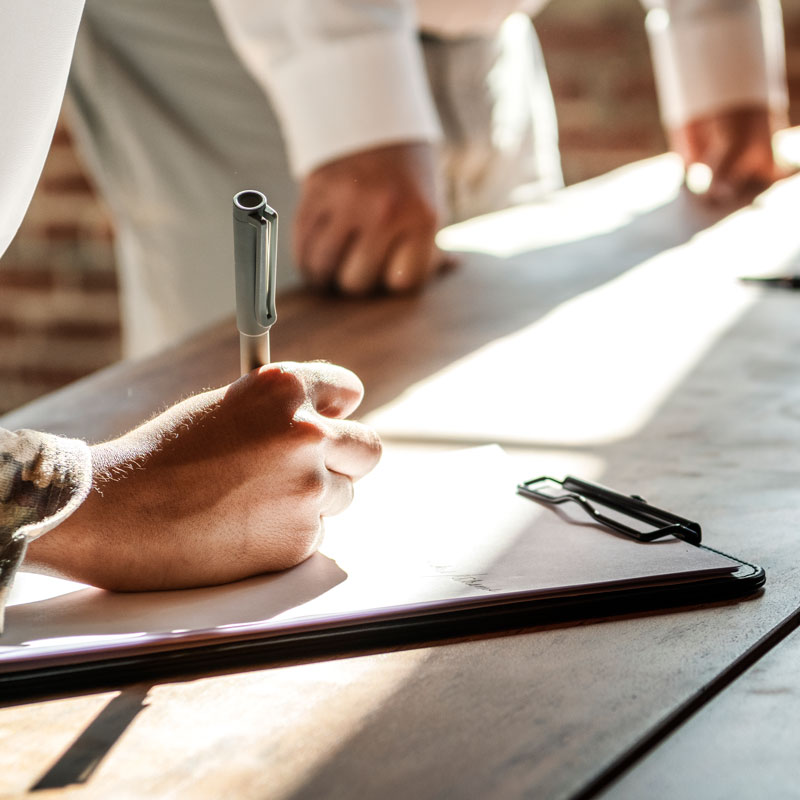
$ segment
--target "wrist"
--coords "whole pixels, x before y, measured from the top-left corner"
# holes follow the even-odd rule
[[[108,501],[100,487],[123,469],[124,460],[123,456],[124,448],[120,448],[116,441],[90,446],[91,470],[91,485],[88,495],[77,509],[57,526],[29,543],[24,563],[26,569],[82,582],[91,583],[91,566],[97,563],[99,556],[97,552],[97,537],[93,536],[94,531],[108,527],[97,523],[102,514],[102,510]]]

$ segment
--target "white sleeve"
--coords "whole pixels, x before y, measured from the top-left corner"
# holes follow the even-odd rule
[[[49,149],[62,101],[78,28],[84,4],[83,0],[0,0],[0,257],[14,236],[28,207]]]
[[[667,127],[674,128],[690,120],[729,108],[751,105],[767,105],[774,111],[785,111],[788,106],[785,72],[783,33],[779,0],[641,0],[648,10],[646,24],[654,66],[662,119]]]
[[[269,94],[281,122],[293,173],[300,177],[324,163],[353,152],[399,141],[435,141],[441,137],[440,124],[428,86],[419,39],[413,0],[212,0],[228,39],[257,82]]]

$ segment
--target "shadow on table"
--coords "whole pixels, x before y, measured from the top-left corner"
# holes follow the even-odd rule
[[[645,615],[578,626],[539,629],[534,635],[485,638],[430,650],[423,662],[342,746],[293,794],[292,798],[372,796],[465,797],[495,796],[580,797],[585,787],[602,785],[598,779],[655,732],[650,748],[670,732],[663,721],[689,703],[698,706],[715,694],[717,681],[732,679],[757,659],[760,649],[800,607],[800,551],[796,533],[800,467],[800,332],[795,324],[800,294],[765,292],[678,386],[637,438],[600,448],[607,467],[600,481],[621,491],[640,492],[651,501],[694,518],[699,508],[706,543],[766,567],[767,591],[752,601],[715,604],[693,609]]]
[[[28,791],[35,792],[87,783],[103,759],[139,714],[147,705],[146,701],[151,684],[140,684],[126,688],[110,700],[58,759]]]
[[[527,327],[568,300],[596,289],[662,252],[681,245],[726,216],[726,212],[701,207],[696,200],[681,193],[668,203],[631,218],[623,227],[593,236],[525,251],[503,258],[480,253],[464,253],[462,267],[440,278],[418,295],[371,300],[310,296],[300,291],[284,299],[290,310],[282,320],[283,330],[273,338],[276,358],[291,360],[323,358],[355,370],[368,390],[359,414],[364,414],[391,401],[409,387],[489,343]],[[302,313],[291,314],[292,305],[302,306]],[[398,353],[398,340],[405,345]]]
[[[565,301],[604,284],[659,253],[682,244],[736,209],[708,209],[682,191],[659,207],[622,217],[618,228],[579,239],[584,222],[578,217],[593,210],[584,203],[575,214],[575,235],[567,242],[524,250],[502,258],[477,252],[464,253],[461,267],[437,280],[419,294],[365,299],[324,296],[298,289],[280,297],[279,319],[272,338],[274,360],[329,360],[358,372],[368,390],[360,414],[366,413],[397,397],[404,389],[490,342],[526,327]],[[34,402],[4,417],[2,423],[11,428],[30,427],[70,436],[86,437],[87,420],[91,420],[89,440],[101,441],[118,435],[188,394],[232,381],[238,376],[238,339],[231,319],[149,360],[115,365],[56,394]],[[531,226],[535,228],[539,206],[530,206]],[[563,215],[570,216],[570,201],[563,203]],[[78,418],[73,411],[77,406],[83,410]],[[595,190],[599,204],[603,192]]]
[[[20,645],[34,645],[75,636],[76,646],[99,643],[104,636],[120,636],[134,644],[137,638],[153,634],[187,631],[206,631],[231,626],[256,624],[299,606],[327,592],[345,580],[347,575],[333,560],[320,553],[316,553],[292,570],[259,576],[222,586],[157,592],[116,593],[94,588],[87,588],[51,599],[11,606],[6,612],[6,627],[2,639],[2,649]],[[28,641],[33,631],[37,641]]]
[[[710,541],[738,554],[752,555],[754,531],[767,531],[758,541],[769,570],[774,569],[770,592],[784,590],[786,599],[753,604],[744,619],[735,603],[721,609],[711,626],[700,624],[696,614],[664,614],[657,630],[644,618],[581,627],[582,646],[575,649],[570,629],[541,630],[536,636],[509,636],[432,649],[425,662],[424,677],[413,675],[297,790],[294,797],[374,796],[376,790],[391,796],[518,796],[535,791],[540,796],[567,796],[689,694],[696,691],[799,603],[798,593],[785,591],[796,553],[791,553],[786,521],[796,509],[796,477],[800,470],[800,442],[790,425],[800,414],[800,389],[787,389],[787,381],[799,373],[800,335],[794,325],[797,298],[767,296],[738,321],[732,334],[719,343],[665,402],[654,422],[642,430],[635,447],[622,441],[601,450],[608,466],[603,481],[684,511],[700,499],[714,514]],[[381,299],[356,318],[349,313],[358,301],[287,297],[288,308],[302,301],[302,314],[290,315],[285,323],[291,347],[275,349],[281,358],[325,357],[355,369],[369,385],[371,374],[385,375],[385,360],[399,337],[410,344],[405,358],[392,358],[396,374],[368,399],[369,408],[378,407],[412,384],[489,341],[529,325],[563,301],[603,284],[669,247],[679,246],[715,220],[688,216],[685,197],[633,219],[624,229],[503,259],[471,256],[458,274],[444,278],[419,297]],[[132,691],[106,730],[122,731],[140,709],[145,695]],[[54,766],[35,787],[63,785],[65,777],[80,775],[91,759],[84,754],[59,778]],[[206,386],[220,367],[209,362],[191,364],[190,378]],[[772,344],[777,318],[790,341],[777,350]],[[309,312],[317,317],[306,340],[301,335]],[[693,440],[693,462],[686,464],[683,443]],[[129,388],[109,382],[109,391],[119,391],[122,403]],[[235,337],[218,352],[235,353]],[[656,651],[658,659],[640,659],[641,654]],[[488,736],[496,742],[490,749],[480,746]],[[671,497],[651,495],[654,485]],[[354,336],[364,344],[357,352],[352,346]],[[737,441],[729,440],[734,420]],[[731,372],[749,379],[732,381]],[[765,504],[761,491],[772,492]]]
[[[705,611],[714,621],[705,625],[697,614],[662,612],[656,627],[648,616],[580,626],[581,647],[575,649],[572,625],[539,630],[535,636],[491,637],[431,650],[424,661],[424,677],[418,668],[356,732],[343,739],[340,748],[315,770],[293,797],[339,797],[416,794],[423,796],[519,796],[535,788],[538,796],[570,796],[660,721],[665,713],[702,688],[800,601],[800,587],[787,525],[796,515],[796,477],[800,472],[800,434],[788,435],[800,414],[800,388],[793,379],[800,369],[800,332],[793,326],[798,298],[788,293],[767,293],[748,310],[674,391],[634,442],[622,441],[601,449],[607,470],[600,480],[622,490],[639,491],[654,502],[687,514],[699,504],[713,516],[702,520],[709,544],[764,564],[770,576],[766,598],[746,606],[731,602]],[[75,774],[99,752],[82,745],[67,753],[39,782],[41,789]],[[141,704],[126,701],[106,713],[122,731],[122,718],[133,719]],[[786,340],[776,349],[775,331],[785,331]],[[687,464],[685,442],[692,440],[692,461]],[[487,736],[497,743],[490,748],[481,747]]]

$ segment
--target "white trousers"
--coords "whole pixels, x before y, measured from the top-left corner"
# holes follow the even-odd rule
[[[289,172],[279,124],[267,98],[241,65],[224,36],[208,0],[87,0],[70,79],[68,110],[77,142],[113,215],[121,294],[124,354],[131,357],[153,353],[232,313],[233,291],[231,199],[236,192],[248,188],[263,190],[281,218],[278,286],[283,289],[299,281],[290,253],[291,223],[299,192]],[[421,37],[432,92],[446,135],[440,154],[450,222],[532,199],[562,184],[554,109],[541,52],[529,19],[516,14],[507,21],[496,38],[456,40]]]

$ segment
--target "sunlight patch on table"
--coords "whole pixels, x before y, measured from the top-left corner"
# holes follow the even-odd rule
[[[19,574],[10,592],[6,607],[10,607],[53,598],[85,589],[85,584],[75,582],[46,575],[25,572]]]
[[[721,337],[760,296],[758,291],[741,283],[737,277],[758,272],[780,272],[797,254],[796,218],[799,199],[795,188],[780,184],[752,205],[695,236],[690,242],[657,255],[602,286],[567,301],[530,326],[484,346],[409,389],[397,399],[367,416],[366,420],[386,436],[472,441],[493,441],[535,444],[599,445],[629,437],[641,429]]]
[[[475,251],[507,258],[534,249],[554,246],[611,232],[628,224],[638,216],[665,205],[677,197],[683,178],[682,164],[676,155],[661,156],[622,167],[597,179],[587,181],[560,191],[547,198],[546,203],[525,205],[489,214],[450,226],[437,235],[437,243],[444,249],[466,252]]]

